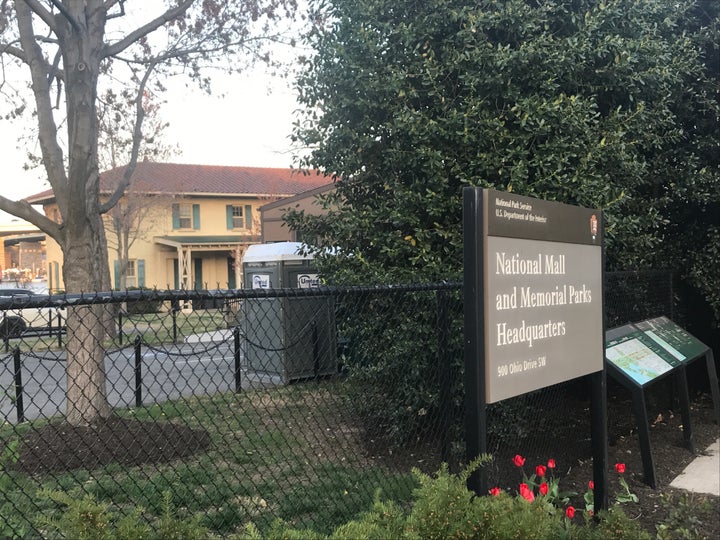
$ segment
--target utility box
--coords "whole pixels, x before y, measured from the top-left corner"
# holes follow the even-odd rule
[[[334,298],[330,296],[318,296],[296,297],[291,296],[274,297],[245,299],[242,304],[242,325],[246,343],[245,352],[247,365],[250,370],[278,376],[283,383],[337,373],[337,344],[334,309]],[[250,246],[242,259],[244,289],[314,288],[319,286],[319,278],[311,256],[302,255],[300,251],[302,244],[298,242],[283,242]]]

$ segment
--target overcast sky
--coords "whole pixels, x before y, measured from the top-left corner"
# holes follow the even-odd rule
[[[170,90],[159,114],[170,124],[167,133],[169,143],[178,145],[181,153],[173,162],[218,165],[273,167],[288,167],[294,163],[289,137],[292,129],[293,113],[298,106],[286,80],[273,79],[259,71],[228,79],[225,85],[226,97],[210,96],[178,86]],[[18,147],[18,128],[0,124],[0,154],[2,158],[1,193],[8,198],[19,199],[49,188],[41,169],[30,171],[23,170],[26,152]],[[6,222],[10,217],[0,211],[0,222]]]
[[[285,81],[273,80],[259,72],[229,78],[225,85],[226,97],[209,96],[179,87],[168,91],[167,103],[162,106],[160,114],[170,125],[167,131],[168,141],[179,145],[181,155],[173,160],[178,162],[223,165],[285,167],[292,165],[289,136],[292,128],[293,112],[297,107],[293,93]],[[2,154],[2,194],[9,198],[20,198],[48,188],[42,178],[42,170],[24,171],[25,150],[18,148],[18,128],[5,124],[0,127],[0,146]],[[270,85],[273,91],[268,94]]]

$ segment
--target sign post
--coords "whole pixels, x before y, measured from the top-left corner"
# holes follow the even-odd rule
[[[472,459],[487,450],[485,409],[486,405],[582,376],[591,376],[592,390],[591,423],[596,504],[598,510],[606,507],[607,435],[604,353],[602,218],[600,211],[486,189],[466,188],[464,192],[465,354],[468,458]],[[471,487],[482,495],[488,489],[480,473],[470,479]]]

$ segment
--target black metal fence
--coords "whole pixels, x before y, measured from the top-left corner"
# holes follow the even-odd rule
[[[141,508],[139,516],[153,526],[160,520],[166,498],[179,515],[200,515],[202,524],[221,535],[252,521],[262,530],[278,517],[292,524],[326,532],[368,508],[379,487],[384,498],[407,501],[414,486],[412,467],[434,472],[442,461],[456,466],[464,461],[462,286],[448,283],[434,285],[265,290],[199,291],[155,291],[0,299],[0,316],[13,323],[0,324],[4,353],[0,353],[0,536],[36,537],[46,535],[42,524],[63,510],[49,493],[60,490],[79,498],[89,494],[120,516]],[[579,437],[589,420],[580,415],[568,422],[567,409],[587,407],[582,381],[575,381],[495,404],[489,409],[489,449],[497,456],[490,478],[502,483],[512,453],[544,459],[570,447],[580,456],[590,455],[587,438]],[[669,273],[649,275],[609,274],[606,281],[606,306],[613,321],[624,322],[673,312],[673,293]],[[90,371],[95,363],[104,377],[102,388],[111,416],[88,409],[76,426],[63,421],[68,405],[68,375],[72,362]],[[54,326],[33,327],[42,313]],[[93,355],[82,349],[93,341]]]

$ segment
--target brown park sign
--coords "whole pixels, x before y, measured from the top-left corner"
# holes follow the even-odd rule
[[[477,215],[473,221],[476,231],[465,238],[474,238],[475,246],[466,245],[465,249],[478,249],[479,253],[469,258],[478,261],[475,278],[476,300],[482,304],[477,310],[482,332],[477,350],[478,361],[484,363],[485,403],[492,403],[602,370],[604,346],[602,292],[602,223],[600,211],[486,189],[478,191]]]

